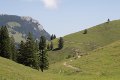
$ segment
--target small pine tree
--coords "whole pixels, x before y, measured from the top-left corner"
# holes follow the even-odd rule
[[[110,20],[110,19],[108,19],[107,21],[109,24]]]
[[[62,37],[60,37],[60,39],[58,41],[58,49],[62,49],[64,45],[64,41]]]
[[[53,38],[56,39],[56,35],[54,34]]]
[[[0,32],[0,56],[10,59],[11,53],[10,44],[10,40],[8,30],[6,26],[3,27],[2,25]]]
[[[41,36],[39,44],[39,52],[40,50],[39,57],[40,60],[39,65],[42,72],[43,72],[44,69],[48,69],[49,65],[47,57],[46,48],[46,40],[44,36]]]
[[[55,39],[54,38],[53,33],[51,36],[51,40]]]
[[[51,40],[50,49],[51,50],[53,50],[53,42]]]
[[[51,45],[47,44],[47,50],[50,50],[50,46]]]
[[[88,32],[86,28],[83,33],[84,34],[88,34],[86,33]]]

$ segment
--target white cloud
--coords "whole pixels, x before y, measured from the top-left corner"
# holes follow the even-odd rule
[[[20,0],[23,1],[32,2],[41,1],[44,5],[46,8],[51,9],[57,9],[58,5],[58,4],[60,0]]]
[[[51,9],[56,9],[58,6],[58,0],[42,0],[42,2],[43,2],[45,7]]]

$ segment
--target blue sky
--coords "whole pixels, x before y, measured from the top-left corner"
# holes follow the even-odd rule
[[[120,0],[0,0],[0,14],[6,14],[24,16],[30,16],[37,20],[43,25],[45,30],[51,34],[55,34],[58,36],[62,36],[79,31],[86,28],[91,27],[98,24],[105,22],[109,17],[111,21],[112,20],[120,19]]]

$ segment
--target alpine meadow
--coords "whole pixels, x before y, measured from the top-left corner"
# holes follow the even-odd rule
[[[116,0],[117,1],[110,1],[108,2],[103,0],[99,1],[92,0],[92,1],[81,0],[71,1],[65,0],[67,1],[61,0],[16,0],[18,1],[13,0],[11,1],[5,0],[0,2],[0,12],[1,10],[0,17],[0,80],[119,80],[120,78],[120,18],[120,12],[118,9],[120,1]]]

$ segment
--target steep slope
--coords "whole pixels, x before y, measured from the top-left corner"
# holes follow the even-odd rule
[[[64,48],[62,50],[54,51],[50,52],[50,55],[49,56],[53,58],[51,59],[53,60],[49,59],[54,62],[58,61],[66,59],[64,58],[69,58],[70,56],[73,57],[71,56],[76,56],[76,54],[80,55],[84,55],[84,54],[88,53],[88,52],[98,48],[109,44],[118,40],[120,40],[120,20],[114,20],[116,21],[112,21],[108,23],[105,22],[105,23],[98,25],[88,29],[86,30],[88,31],[87,34],[83,34],[84,31],[82,31],[72,34],[65,36],[64,39],[65,43],[64,44]],[[55,40],[53,41],[55,46],[53,47],[57,47],[57,40]]]
[[[9,32],[11,36],[13,35],[15,39],[16,42],[20,42],[21,40],[25,40],[27,35],[29,34],[27,33],[31,32],[33,35],[35,39],[39,39],[40,36],[43,35],[49,40],[50,40],[50,36],[49,33],[48,33],[44,30],[42,25],[36,20],[35,20],[30,17],[24,17],[13,15],[0,15],[0,27],[6,25],[8,28]]]

